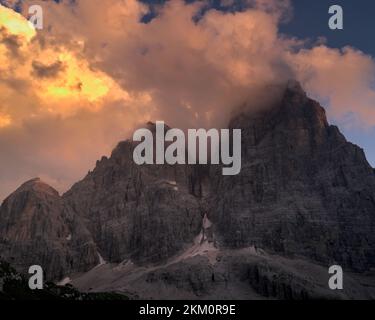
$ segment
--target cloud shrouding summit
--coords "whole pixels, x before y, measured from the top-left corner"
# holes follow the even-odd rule
[[[279,34],[278,29],[280,23],[290,17],[291,7],[289,1],[256,0],[248,1],[249,8],[241,12],[223,12],[210,9],[199,17],[205,2],[186,4],[182,1],[170,1],[156,8],[157,16],[147,24],[140,21],[149,8],[136,0],[119,1],[78,0],[57,2],[51,1],[40,1],[44,11],[45,29],[37,32],[29,28],[26,19],[11,10],[0,6],[0,148],[2,156],[0,162],[0,199],[26,179],[39,176],[62,191],[94,165],[96,159],[109,152],[116,143],[130,135],[132,129],[148,120],[163,120],[173,126],[186,127],[224,126],[233,108],[246,102],[251,107],[258,107],[270,100],[263,88],[275,84],[281,84],[292,78],[298,79],[312,96],[329,104],[329,116],[346,121],[349,113],[359,123],[373,126],[375,121],[375,92],[373,88],[375,65],[371,57],[352,48],[332,49],[319,42],[309,48],[304,40],[292,38]],[[28,6],[38,1],[23,1],[24,17]]]

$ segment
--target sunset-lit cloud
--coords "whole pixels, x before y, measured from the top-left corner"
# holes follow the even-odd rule
[[[351,123],[346,122],[343,124],[353,126],[360,125],[370,127],[375,125],[375,63],[372,57],[350,47],[346,47],[342,49],[333,49],[321,45],[315,47],[310,50],[302,50],[297,54],[291,56],[292,64],[296,73],[308,92],[320,101],[326,101],[329,108],[329,114],[339,120],[344,120],[348,115],[352,119]]]
[[[83,45],[75,42],[74,46],[68,47],[58,43],[48,43],[49,39],[36,35],[35,31],[30,25],[27,20],[12,10],[1,7],[0,15],[2,23],[0,48],[1,78],[3,87],[2,92],[10,92],[7,98],[2,97],[2,112],[8,112],[10,117],[22,106],[3,107],[14,102],[9,96],[13,94],[25,94],[27,90],[28,99],[35,102],[36,109],[31,108],[26,112],[19,114],[15,118],[22,121],[36,114],[40,115],[44,113],[56,114],[64,117],[73,114],[83,108],[87,108],[93,111],[97,111],[105,107],[106,98],[130,100],[130,95],[124,90],[110,77],[102,71],[93,69],[89,62],[82,56]]]
[[[0,113],[0,128],[8,126],[11,124],[11,119],[9,115],[1,115]]]
[[[19,36],[23,38],[27,41],[29,41],[35,36],[36,32],[34,28],[32,28],[28,21],[21,15],[12,10],[10,10],[0,5],[0,26],[6,29],[10,34]]]
[[[147,24],[140,20],[149,11],[147,6],[135,0],[122,1],[118,0],[34,1],[24,0],[22,15],[0,5],[0,148],[2,155],[0,162],[0,199],[22,182],[35,176],[40,176],[62,191],[88,171],[103,154],[108,154],[117,142],[130,136],[133,128],[149,120],[163,120],[171,125],[184,128],[195,127],[225,126],[233,110],[246,103],[249,108],[259,108],[273,98],[266,89],[269,85],[282,84],[292,78],[298,79],[312,96],[327,104],[329,117],[345,122],[350,113],[360,125],[375,126],[374,108],[375,102],[374,78],[375,64],[371,57],[353,48],[333,49],[317,41],[316,45],[307,47],[304,40],[288,37],[279,33],[279,25],[291,18],[292,7],[289,0],[247,0],[248,9],[237,12],[225,12],[209,9],[199,18],[206,1],[200,1],[188,4],[183,1],[175,0],[155,7],[156,17]],[[28,5],[40,3],[44,12],[44,30],[35,31],[26,20]],[[222,1],[222,5],[231,6],[231,1]]]
[[[72,39],[69,44],[58,41],[52,36],[35,31],[24,17],[10,9],[0,6],[0,137],[1,163],[0,182],[1,186],[0,198],[3,198],[23,181],[35,176],[39,176],[61,191],[66,190],[74,180],[84,175],[87,170],[95,164],[95,160],[104,154],[108,154],[118,141],[125,139],[130,133],[133,127],[147,120],[152,107],[149,95],[144,91],[128,92],[107,74],[92,65],[84,54],[84,44],[76,39]]]

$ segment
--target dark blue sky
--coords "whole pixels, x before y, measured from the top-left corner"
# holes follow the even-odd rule
[[[355,47],[365,52],[375,56],[375,43],[373,37],[373,33],[375,29],[375,0],[312,0],[292,0],[294,11],[293,19],[288,24],[281,26],[281,31],[286,33],[295,35],[302,38],[324,36],[328,39],[328,45],[334,47],[342,47],[348,45]],[[344,30],[339,30],[333,31],[328,28],[328,8],[334,4],[342,5],[344,12]]]

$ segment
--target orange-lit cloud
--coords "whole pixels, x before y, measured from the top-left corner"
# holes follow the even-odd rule
[[[11,119],[9,115],[1,115],[0,113],[0,128],[9,126],[11,123]]]
[[[35,36],[36,32],[34,28],[32,28],[30,24],[26,21],[24,17],[12,10],[10,10],[1,5],[0,6],[0,26],[6,29],[10,34],[19,36],[23,38],[27,41],[29,41]]]
[[[310,94],[321,101],[327,101],[329,108],[329,114],[339,120],[343,120],[350,115],[351,123],[346,121],[345,124],[350,126],[363,125],[370,127],[375,125],[375,64],[373,58],[353,48],[349,47],[341,49],[334,49],[321,45],[309,50],[302,50],[297,54],[291,56],[293,66],[298,77]]]
[[[128,92],[107,74],[91,65],[84,55],[84,43],[73,39],[69,45],[55,40],[53,36],[35,31],[24,17],[0,5],[0,148],[1,152],[0,165],[0,198],[3,198],[21,182],[34,176],[40,176],[61,191],[66,190],[73,181],[84,175],[87,170],[95,164],[95,159],[109,153],[116,143],[129,135],[133,127],[147,120],[152,107],[148,93],[142,91]]]
[[[1,77],[3,81],[2,85],[9,88],[2,88],[2,91],[17,94],[25,94],[25,88],[17,88],[16,83],[27,85],[29,98],[37,104],[37,110],[29,108],[33,113],[27,112],[17,115],[17,120],[23,120],[36,112],[39,116],[43,112],[64,116],[72,115],[84,107],[90,110],[97,111],[104,107],[107,98],[131,100],[130,96],[126,91],[119,87],[115,81],[102,71],[93,69],[82,54],[83,46],[80,42],[69,48],[57,43],[51,44],[42,36],[38,37],[35,30],[31,27],[27,20],[12,10],[0,6],[1,39],[0,48]],[[6,102],[3,97],[3,113],[8,111],[10,118],[13,112],[18,112],[14,106],[6,108],[5,105],[12,101],[8,96]]]

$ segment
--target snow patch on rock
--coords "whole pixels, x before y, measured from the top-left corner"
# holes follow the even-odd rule
[[[59,286],[64,286],[70,283],[71,282],[71,278],[69,277],[65,277],[65,278],[56,284]]]

